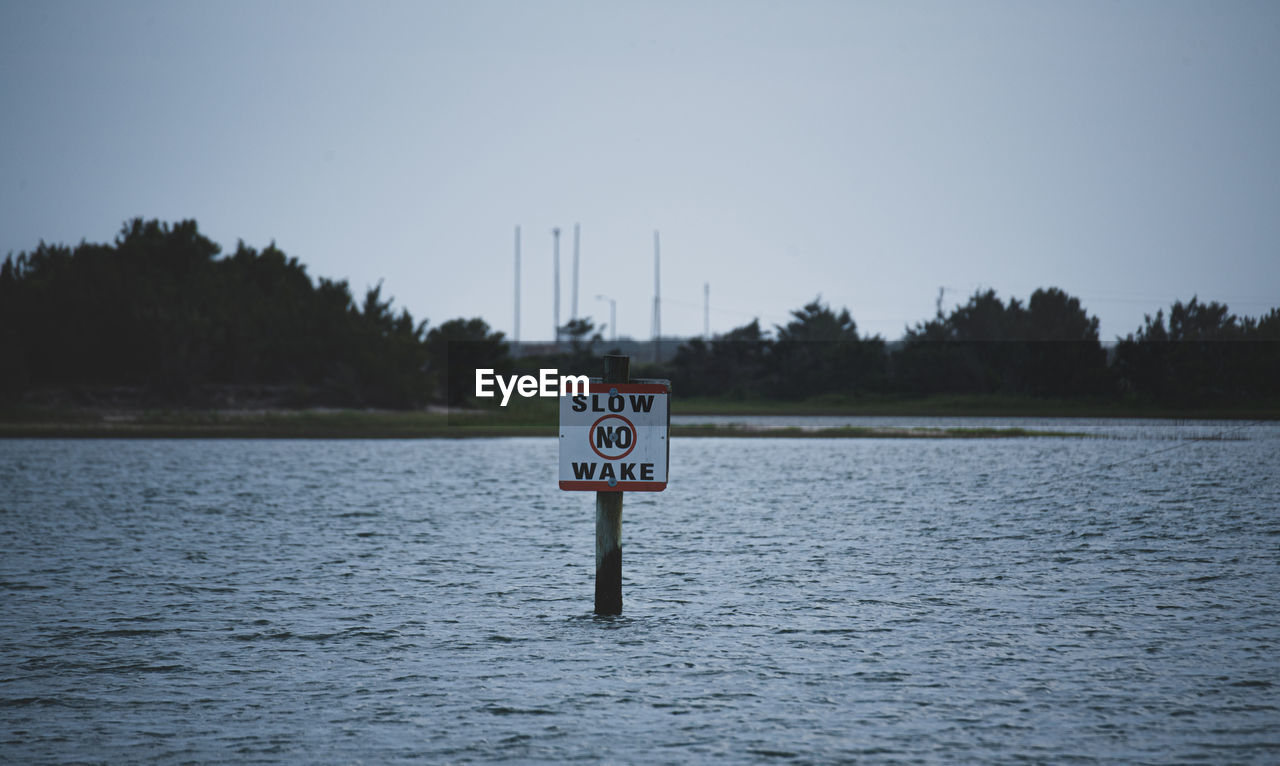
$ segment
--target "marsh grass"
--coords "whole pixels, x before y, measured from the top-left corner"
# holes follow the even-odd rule
[[[318,410],[250,412],[196,411],[148,411],[130,414],[113,413],[31,414],[26,418],[0,421],[0,437],[126,438],[444,438],[507,437],[555,437],[557,426],[540,407],[535,409],[499,414],[484,412],[449,413],[420,411]],[[850,426],[821,428],[783,427],[755,427],[738,424],[685,424],[672,426],[672,437],[825,438],[929,438],[1079,437],[1085,434],[1066,431],[1041,431],[1018,428],[893,428]]]
[[[305,409],[218,410],[210,409],[124,409],[18,406],[0,411],[0,437],[389,438],[455,438],[509,436],[552,437],[557,432],[558,402],[554,398],[513,398],[506,408],[484,401],[484,406],[449,410]],[[1013,397],[967,396],[916,398],[822,397],[796,402],[718,399],[682,399],[673,395],[673,415],[877,416],[958,417],[1070,417],[1271,420],[1280,418],[1280,406],[1205,410],[1172,410],[1120,405],[1114,402],[1063,401]],[[820,428],[747,426],[738,424],[682,424],[671,427],[674,437],[895,438],[977,438],[1078,437],[1085,435],[1069,430],[1031,430],[1017,427],[949,428],[902,428],[850,426]]]
[[[791,401],[721,398],[673,398],[672,414],[737,415],[853,416],[937,416],[974,417],[1212,419],[1280,420],[1280,402],[1254,402],[1242,405],[1179,409],[1140,402],[1098,398],[1056,399],[1001,395],[940,395],[921,397],[886,395],[853,396],[826,395],[803,400]]]

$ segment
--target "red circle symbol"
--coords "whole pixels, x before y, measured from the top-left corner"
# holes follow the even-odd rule
[[[600,457],[607,460],[618,460],[630,454],[635,447],[637,439],[636,429],[633,423],[625,417],[617,414],[609,414],[603,416],[593,423],[587,433],[589,446]],[[603,422],[612,419],[620,421],[626,426],[605,427],[605,430],[597,434]],[[626,448],[621,454],[610,456],[600,451],[601,446],[608,448]],[[621,438],[624,434],[628,444],[621,444]]]

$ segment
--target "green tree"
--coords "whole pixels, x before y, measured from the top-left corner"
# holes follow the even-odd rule
[[[673,388],[688,396],[726,396],[740,399],[768,394],[768,360],[772,344],[767,332],[761,330],[758,320],[754,319],[748,323],[716,337],[708,343],[700,339],[694,339],[683,344],[678,348],[672,364]]]
[[[855,322],[846,308],[837,313],[816,299],[800,309],[792,311],[793,321],[775,328],[776,336],[770,358],[770,383],[775,395],[785,398],[803,398],[819,394],[833,393],[846,394],[878,388],[884,373],[884,342],[878,337],[863,339],[859,337]]]
[[[1008,340],[1023,310],[1016,299],[1008,307],[997,296],[994,290],[977,291],[965,305],[956,307],[948,317],[939,313],[935,318],[907,330],[903,346],[894,356],[892,364],[894,378],[899,387],[914,393],[990,393],[1007,387],[1005,355],[1007,350],[995,344]]]
[[[1136,397],[1181,406],[1202,406],[1280,396],[1280,344],[1276,338],[1277,313],[1275,309],[1260,319],[1236,317],[1226,305],[1215,302],[1203,303],[1194,296],[1188,303],[1177,301],[1170,307],[1167,326],[1163,309],[1153,317],[1146,315],[1142,326],[1116,345],[1116,369],[1127,391]]]
[[[1017,363],[1021,366],[1020,377],[1026,394],[1063,397],[1103,394],[1112,388],[1104,350],[1099,339],[1099,319],[1088,315],[1078,299],[1057,288],[1038,289],[1031,295],[1019,334],[1025,346]]]
[[[578,374],[599,375],[600,361],[597,346],[603,342],[602,334],[590,317],[572,319],[560,328],[560,335],[569,341],[569,349],[556,355],[549,363],[563,374]]]
[[[907,330],[904,346],[893,356],[894,381],[900,388],[917,393],[998,393],[1065,396],[1099,393],[1107,388],[1106,356],[1098,338],[1098,319],[1088,315],[1078,300],[1058,288],[1036,289],[1026,307],[1015,297],[1005,304],[993,290],[977,291],[967,303]]]
[[[375,287],[357,307],[345,282],[320,281],[314,285],[302,265],[272,244],[260,252],[239,243],[234,254],[221,258],[219,246],[201,235],[194,220],[172,224],[136,219],[125,223],[113,244],[81,244],[74,249],[42,243],[33,252],[8,257],[0,268],[0,317],[6,329],[0,336],[0,351],[7,360],[2,389],[15,396],[26,386],[129,386],[144,389],[154,403],[200,403],[202,387],[212,385],[267,384],[292,387],[302,393],[295,403],[404,407],[421,405],[428,395],[424,323],[416,325],[407,311],[394,312]]]
[[[511,363],[508,346],[504,341],[504,333],[491,330],[481,318],[464,319],[458,318],[446,322],[428,332],[426,342],[430,368],[445,401],[451,406],[461,406],[474,395],[476,370],[481,368],[492,369],[499,375],[509,374]]]

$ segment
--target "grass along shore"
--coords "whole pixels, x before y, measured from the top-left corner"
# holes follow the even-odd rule
[[[675,401],[675,414],[721,415],[864,416],[887,417],[1081,418],[1247,420],[1280,420],[1280,402],[1252,402],[1240,405],[1184,408],[1112,399],[1047,399],[1019,396],[991,395],[940,395],[923,397],[874,395],[862,397],[827,396],[798,401],[746,400],[707,398],[692,398]]]
[[[221,413],[148,412],[135,417],[117,415],[103,418],[31,419],[0,421],[0,438],[276,438],[329,439],[369,438],[376,439],[529,437],[554,438],[558,431],[554,425],[510,424],[478,422],[467,424],[452,423],[449,416],[435,413],[364,411],[309,411],[252,413],[233,412]],[[1064,430],[1035,430],[1016,427],[950,428],[909,428],[848,426],[809,428],[796,426],[756,427],[740,424],[672,424],[672,437],[814,438],[965,438],[1082,437],[1086,434]]]
[[[556,435],[557,403],[549,399],[514,400],[506,409],[451,411],[398,411],[342,409],[260,409],[238,410],[175,409],[136,409],[20,407],[0,411],[0,438],[421,438],[552,437]],[[1023,418],[1139,418],[1280,420],[1280,406],[1199,409],[1176,409],[1139,406],[1110,402],[1059,401],[1009,397],[966,397],[823,399],[795,402],[672,398],[674,416],[869,416]],[[796,425],[760,426],[727,423],[673,424],[673,437],[814,438],[987,438],[1076,437],[1084,435],[1069,429],[1040,430],[1017,427],[915,427],[845,426],[815,428]]]

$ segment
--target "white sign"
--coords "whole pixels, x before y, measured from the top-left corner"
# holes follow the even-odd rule
[[[663,491],[667,485],[669,449],[669,383],[653,382],[618,384],[591,382],[587,395],[566,395],[560,397],[559,462],[559,487],[563,490],[617,491]]]

